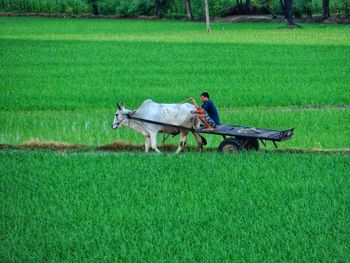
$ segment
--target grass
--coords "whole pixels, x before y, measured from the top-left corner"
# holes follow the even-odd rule
[[[209,90],[220,104],[226,107],[241,106],[278,106],[312,104],[349,104],[350,98],[347,90],[350,49],[342,40],[350,41],[348,27],[321,30],[316,27],[304,32],[290,33],[263,25],[235,29],[231,24],[223,24],[228,29],[219,31],[209,36],[201,30],[201,24],[131,22],[117,21],[112,24],[107,20],[105,27],[83,21],[68,24],[59,20],[51,28],[47,25],[42,27],[43,21],[34,18],[32,25],[17,26],[23,31],[6,29],[2,40],[3,72],[7,85],[1,104],[3,110],[22,109],[61,109],[104,108],[114,105],[117,99],[124,100],[132,107],[137,107],[146,98],[151,97],[157,101],[168,102],[180,101],[190,95],[196,96],[203,88]],[[81,32],[77,33],[78,28],[93,26],[94,31]],[[314,43],[314,38],[320,32],[319,41],[323,38],[324,44]],[[263,39],[254,41],[262,35],[266,35]],[[294,45],[294,36],[300,41]],[[23,80],[20,84],[17,80],[20,75]],[[9,103],[10,98],[16,102]],[[40,96],[42,100],[35,100]]]
[[[1,18],[0,20],[0,78],[0,119],[6,124],[0,127],[0,143],[20,143],[33,139],[49,141],[57,140],[69,143],[90,144],[112,143],[115,139],[142,143],[142,138],[129,131],[121,131],[116,134],[109,129],[117,101],[124,101],[129,108],[137,108],[147,97],[162,103],[174,103],[188,97],[197,97],[204,90],[209,91],[220,110],[221,118],[224,122],[276,129],[296,127],[297,137],[284,147],[349,148],[349,82],[350,31],[348,27],[340,25],[305,25],[302,30],[279,30],[277,24],[247,24],[213,23],[213,33],[206,34],[201,23],[112,20],[88,20],[25,18]],[[293,108],[306,105],[317,105],[315,109]],[[213,138],[211,143],[216,144],[218,139]]]
[[[0,261],[149,261],[198,261],[202,262],[225,261],[346,261],[350,252],[349,241],[349,155],[333,154],[294,154],[283,152],[258,152],[228,155],[209,152],[201,154],[190,151],[180,155],[167,154],[161,155],[124,152],[115,153],[94,151],[96,145],[116,143],[115,148],[128,149],[122,142],[142,145],[144,138],[127,128],[111,130],[116,101],[124,101],[128,108],[137,108],[147,97],[159,102],[177,102],[189,97],[197,97],[204,90],[208,90],[217,104],[222,122],[278,129],[296,127],[294,138],[279,145],[285,149],[348,149],[350,144],[349,71],[350,40],[349,27],[338,25],[305,25],[302,30],[278,30],[276,24],[247,24],[213,23],[213,33],[206,34],[202,23],[155,21],[47,19],[37,18],[0,18],[0,144],[59,148],[60,152],[20,150],[15,147],[5,147],[0,152]],[[63,151],[72,147],[64,143],[89,145],[77,151]],[[217,147],[221,138],[207,137],[210,147]],[[169,144],[178,144],[178,138],[171,139]],[[188,145],[196,145],[191,138]]]
[[[134,144],[143,144],[145,137],[126,127],[115,130],[111,129],[114,108],[107,110],[86,110],[64,111],[25,111],[3,112],[0,116],[0,122],[4,124],[0,128],[0,141],[12,144],[18,144],[28,141],[54,141],[75,144],[84,144],[95,145],[108,144],[116,140]],[[249,107],[251,108],[221,109],[222,122],[280,129],[296,127],[295,136],[292,140],[278,144],[280,148],[318,148],[322,149],[349,148],[350,129],[349,118],[349,109],[335,108],[318,109],[310,108],[263,108]],[[221,136],[205,136],[209,147],[217,147],[222,140]],[[168,144],[178,144],[179,140],[178,136],[174,138],[170,137],[167,141]],[[188,145],[197,145],[192,135],[188,135]],[[159,143],[161,143],[162,136],[159,136]],[[273,148],[272,144],[267,148]]]
[[[98,261],[188,261],[346,261],[350,249],[348,241],[350,225],[348,204],[350,183],[348,175],[350,160],[348,156],[337,155],[279,154],[253,153],[238,155],[199,154],[189,153],[182,155],[149,155],[125,153],[114,154],[110,153],[38,152],[8,151],[0,153],[1,207],[1,258],[6,261],[74,261],[84,259]]]

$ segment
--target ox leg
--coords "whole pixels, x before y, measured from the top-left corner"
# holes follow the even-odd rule
[[[200,137],[199,133],[195,132],[193,132],[193,134],[198,144],[198,147],[200,151],[203,151],[203,147],[204,143],[202,140],[201,135]]]
[[[150,140],[152,149],[156,151],[157,153],[161,153],[161,152],[157,147],[157,133],[153,132],[151,133],[150,134]]]
[[[151,140],[149,136],[146,136],[145,143],[145,152],[148,153],[151,142]]]
[[[187,134],[189,132],[185,131],[182,130],[180,134],[180,141],[179,146],[176,151],[175,153],[177,154],[181,152],[182,151],[184,147],[186,142]]]

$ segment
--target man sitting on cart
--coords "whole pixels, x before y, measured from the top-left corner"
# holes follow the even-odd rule
[[[203,92],[200,97],[201,101],[203,102],[202,106],[199,106],[196,102],[194,98],[190,98],[189,100],[193,102],[196,109],[196,110],[190,112],[193,114],[198,114],[199,119],[204,123],[206,127],[202,130],[213,130],[217,127],[216,126],[220,124],[220,121],[218,111],[213,102],[210,98],[208,92]]]

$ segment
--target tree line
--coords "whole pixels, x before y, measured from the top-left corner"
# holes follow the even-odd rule
[[[105,15],[112,15],[126,17],[133,17],[142,15],[172,18],[185,18],[188,20],[200,20],[205,18],[205,0],[39,0],[0,0],[0,11],[7,12],[61,13],[82,15],[82,14]],[[208,0],[209,11],[210,17],[221,17],[231,15],[258,15],[269,14],[275,17],[282,15],[285,17],[289,24],[293,24],[293,16],[298,18],[318,16],[322,19],[334,15],[350,17],[350,0]]]

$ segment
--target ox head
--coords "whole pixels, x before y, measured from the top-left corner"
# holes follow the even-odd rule
[[[127,109],[126,110],[123,104],[124,103],[117,103],[117,111],[116,111],[113,123],[112,128],[116,129],[117,128],[120,126],[127,126],[128,124],[128,115],[132,113],[132,111]]]

